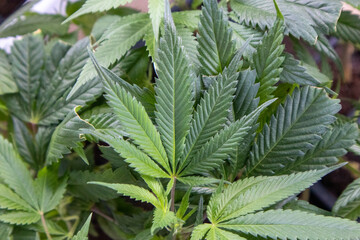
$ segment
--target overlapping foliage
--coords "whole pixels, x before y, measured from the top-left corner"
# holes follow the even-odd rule
[[[103,233],[115,239],[359,239],[360,227],[355,221],[359,216],[359,184],[357,180],[348,187],[336,202],[331,214],[295,197],[327,174],[343,166],[338,161],[358,139],[358,126],[354,123],[337,119],[340,105],[329,85],[331,81],[324,71],[318,69],[303,47],[308,44],[334,61],[338,58],[324,35],[332,34],[352,43],[358,43],[356,33],[360,28],[351,20],[357,17],[341,9],[340,1],[256,1],[231,0],[228,8],[214,0],[204,0],[201,9],[171,13],[169,1],[149,0],[149,13],[104,16],[95,24],[91,41],[83,39],[72,45],[59,41],[45,44],[39,33],[28,35],[15,42],[10,55],[0,51],[0,117],[8,120],[9,141],[0,135],[0,233],[8,239],[22,235],[36,239],[87,239],[89,230],[94,235]],[[65,22],[73,21],[85,14],[110,10],[131,1],[88,1]],[[21,34],[31,30],[21,18],[0,33],[9,35],[19,26],[26,26]],[[295,56],[286,52],[283,40],[288,34],[293,40]],[[96,214],[96,228],[91,228],[89,212]],[[41,35],[52,36],[46,24]],[[36,14],[24,18],[36,22]],[[136,47],[142,39],[146,46]]]

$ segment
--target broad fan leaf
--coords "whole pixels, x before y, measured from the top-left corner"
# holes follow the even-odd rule
[[[272,27],[267,34],[263,38],[261,44],[257,48],[257,50],[253,56],[253,64],[255,71],[256,69],[257,77],[256,82],[260,82],[260,87],[257,94],[260,98],[260,104],[272,98],[272,94],[275,89],[275,84],[279,81],[279,77],[282,70],[281,65],[285,59],[281,55],[285,47],[286,46],[282,45],[284,27],[282,19],[277,19]]]
[[[348,148],[355,144],[355,140],[358,136],[358,128],[356,124],[352,124],[348,123],[344,124],[337,123],[323,135],[321,140],[314,145],[314,147],[305,152],[305,155],[296,158],[294,162],[282,169],[274,169],[274,173],[277,175],[288,174],[286,173],[305,171],[315,169],[321,169],[335,164],[338,162],[338,158],[346,154]]]
[[[360,229],[357,223],[338,218],[321,216],[299,211],[283,210],[272,210],[264,212],[260,212],[243,216],[219,225],[220,228],[222,228],[240,233],[250,234],[256,237],[261,237],[274,239],[289,240],[325,239],[332,240],[341,239],[348,240],[357,239],[360,235]]]
[[[302,191],[310,186],[328,173],[342,166],[341,164],[340,165],[318,171],[316,170],[289,175],[264,177],[264,176],[253,178],[245,178],[234,183],[224,190],[224,192],[218,195],[213,196],[210,200],[207,213],[210,221],[213,223],[217,223],[221,222],[257,211],[261,210],[286,198]]]
[[[9,63],[9,60],[7,55],[4,51],[0,50],[0,95],[17,92],[18,90],[17,86],[12,75],[11,67]]]
[[[345,189],[336,202],[332,210],[333,213],[337,216],[348,218],[352,220],[357,220],[360,216],[360,179],[357,179],[354,181]]]
[[[227,67],[231,60],[234,53],[235,44],[232,40],[232,30],[229,26],[228,21],[223,12],[219,9],[215,0],[205,0],[202,10],[202,15],[200,16],[198,42],[199,60],[202,68],[201,72],[205,75],[215,75],[222,72]]]
[[[360,44],[360,15],[349,11],[342,11],[337,25],[337,30],[335,33],[335,35],[346,41],[350,42],[354,44]]]
[[[179,170],[180,171],[187,165],[189,161],[206,142],[220,130],[224,127],[233,96],[238,75],[236,72],[239,66],[240,58],[239,54],[237,54],[230,63],[229,67],[225,69],[223,73],[217,76],[215,81],[210,85],[209,90],[205,92],[203,97],[198,105],[190,126],[190,131],[185,141],[185,147],[183,156],[181,159],[181,164]]]
[[[276,114],[272,116],[269,125],[266,124],[253,147],[250,159],[246,165],[246,176],[261,175],[270,175],[274,174],[274,169],[280,170],[292,164],[296,158],[304,155],[306,150],[313,148],[316,143],[321,139],[321,135],[327,130],[327,126],[335,121],[335,115],[340,109],[339,100],[330,99],[322,89],[306,86],[304,87],[295,89],[291,97],[289,95],[284,104],[279,106]]]
[[[119,59],[133,46],[142,38],[151,26],[151,22],[148,14],[143,13],[139,13],[126,16],[122,17],[117,21],[110,25],[99,42],[101,42],[99,47],[96,48],[95,56],[100,65],[107,67],[114,62]],[[92,61],[88,61],[84,67],[76,84],[72,90],[69,94],[68,98],[70,97],[87,82],[96,76],[96,71],[93,67]]]
[[[285,24],[285,34],[290,34],[297,38],[301,38],[313,45],[316,43],[319,31],[325,34],[335,31],[335,27],[341,11],[342,5],[339,1],[316,0],[276,0],[277,4],[284,18]],[[277,15],[273,0],[231,0],[230,3],[232,8],[237,14],[241,22],[254,27],[258,26],[263,30],[266,28],[270,28]],[[299,13],[301,13],[301,17],[299,17]]]
[[[171,19],[165,19],[165,32],[164,36],[160,41],[160,47],[158,53],[159,60],[157,62],[158,67],[157,71],[158,77],[155,90],[156,94],[156,121],[158,125],[158,129],[160,134],[170,162],[172,167],[173,172],[175,172],[178,161],[183,151],[184,147],[185,138],[189,131],[192,110],[193,108],[191,82],[190,76],[191,76],[189,64],[180,38],[177,36],[176,31]]]
[[[68,22],[80,16],[88,13],[92,13],[105,11],[121,6],[119,5],[124,5],[129,2],[132,2],[132,0],[104,0],[100,1],[96,0],[87,0],[83,6],[80,9],[65,20],[64,23]]]
[[[89,184],[94,184],[107,187],[113,189],[119,193],[125,196],[128,196],[136,200],[149,203],[153,205],[157,208],[162,208],[160,203],[158,199],[154,196],[154,194],[147,190],[143,188],[139,187],[135,185],[125,184],[114,184],[99,182],[89,182]]]

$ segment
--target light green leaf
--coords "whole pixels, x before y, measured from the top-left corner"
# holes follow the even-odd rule
[[[91,221],[92,215],[91,213],[82,227],[79,231],[72,239],[73,240],[86,240],[88,239],[87,235],[88,236],[89,229]]]
[[[113,184],[101,182],[89,182],[89,184],[94,184],[107,187],[113,189],[119,193],[123,195],[128,196],[136,200],[149,203],[153,205],[157,208],[162,209],[162,207],[158,199],[149,191],[143,188],[139,187],[135,185],[125,184]]]
[[[202,74],[207,75],[215,75],[219,73],[222,73],[226,66],[228,66],[234,53],[235,47],[235,42],[232,41],[232,31],[229,25],[228,21],[223,12],[219,9],[215,0],[205,0],[202,9],[202,15],[200,16],[199,31],[198,41],[199,61],[201,64]]]
[[[90,131],[89,133],[101,139],[110,145],[118,153],[124,158],[126,162],[138,172],[141,174],[150,176],[154,177],[165,178],[171,177],[165,172],[148,156],[134,145],[128,141],[124,140],[117,136],[111,134],[103,134],[97,131]]]
[[[16,211],[13,211],[9,212],[0,214],[0,221],[3,222],[15,225],[25,225],[35,223],[39,221],[40,220],[40,216],[38,213],[30,212]]]
[[[338,218],[321,216],[297,211],[285,210],[271,210],[269,211],[256,213],[243,216],[220,225],[219,227],[256,236],[265,237],[269,237],[273,239],[290,240],[324,239],[332,240],[341,239],[346,240],[357,239],[360,234],[360,228],[358,223]]]
[[[32,211],[36,212],[34,208],[31,206],[18,195],[15,193],[10,189],[4,185],[0,183],[0,208],[2,208],[10,210],[21,210],[30,212]]]
[[[68,22],[82,15],[89,13],[101,12],[105,11],[118,7],[127,3],[132,2],[132,0],[104,0],[100,1],[96,0],[87,0],[83,6],[80,9],[65,20],[64,23]]]
[[[13,93],[17,92],[18,90],[17,86],[14,80],[8,58],[5,52],[1,50],[0,51],[0,95],[6,94]]]
[[[183,11],[173,12],[172,15],[175,25],[183,25],[190,29],[192,31],[196,30],[198,27],[198,25],[200,18],[201,11],[199,10],[193,10],[189,11],[185,10]]]
[[[194,229],[191,236],[191,240],[202,240],[210,229],[211,229],[212,225],[210,224],[201,224],[194,228]]]
[[[337,166],[317,171],[316,170],[289,175],[266,177],[247,178],[234,183],[224,190],[222,194],[217,195],[210,200],[207,211],[209,218],[212,223],[217,223],[221,222],[257,211],[261,210],[286,198],[302,191],[317,181],[326,174],[342,166],[340,165]]]
[[[39,209],[42,213],[46,213],[54,209],[58,205],[64,194],[66,190],[67,183],[66,178],[59,180],[58,178],[57,171],[52,172],[45,167],[38,172],[38,176],[34,182],[34,187],[36,191],[38,200]]]
[[[153,225],[152,225],[151,229],[151,233],[153,234],[155,230],[160,228],[160,229],[164,228],[168,226],[172,226],[176,221],[177,220],[175,215],[174,212],[166,210],[161,210],[163,209],[156,208],[154,211]]]
[[[102,39],[98,40],[101,42],[100,46],[96,48],[95,56],[100,65],[107,67],[114,62],[124,56],[126,52],[140,40],[143,39],[142,38],[151,26],[151,22],[148,14],[143,13],[139,13],[123,17],[109,26],[107,30],[103,35]],[[91,79],[96,76],[96,72],[91,61],[88,61],[84,67],[76,84],[69,94],[68,98],[70,97],[83,85]]]
[[[33,181],[29,171],[28,170],[25,165],[20,159],[13,148],[11,144],[0,135],[0,166],[1,164],[0,172],[0,176],[3,181],[12,189],[24,200],[35,209],[38,209],[38,203],[36,197],[36,192],[33,185]]]
[[[154,34],[156,41],[158,40],[159,34],[159,30],[161,21],[164,15],[165,4],[164,0],[149,0],[148,2],[149,14],[152,22],[152,26]]]
[[[304,155],[306,150],[313,148],[316,143],[321,139],[321,135],[327,130],[327,126],[336,120],[334,114],[340,110],[339,101],[328,97],[323,90],[306,86],[300,89],[295,89],[291,97],[289,95],[284,104],[279,106],[276,114],[272,116],[269,125],[265,125],[262,132],[255,143],[251,152],[251,157],[246,166],[247,176],[260,175],[270,175],[274,174],[274,169],[279,171],[292,163],[298,157]]]

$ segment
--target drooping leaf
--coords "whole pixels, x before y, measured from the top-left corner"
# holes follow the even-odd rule
[[[157,208],[161,209],[161,206],[159,200],[149,191],[143,188],[139,187],[135,185],[125,184],[113,184],[101,182],[89,182],[89,184],[94,184],[107,187],[113,189],[118,192],[118,193],[129,197],[139,201],[150,203],[156,207]]]
[[[207,75],[215,75],[222,72],[229,64],[234,53],[235,44],[232,40],[232,31],[226,18],[222,10],[218,9],[217,2],[214,0],[205,0],[202,10],[202,14],[200,17],[198,41],[199,61],[201,64],[202,74]]]
[[[100,12],[109,10],[113,8],[119,7],[120,5],[124,5],[127,3],[133,1],[131,0],[103,0],[100,2],[96,0],[87,0],[83,6],[76,12],[69,17],[63,22],[65,23],[70,21],[82,15],[89,13]]]
[[[39,28],[45,34],[49,34],[64,35],[68,32],[69,24],[61,24],[65,19],[62,15],[48,14],[26,13],[25,15],[18,18],[10,24],[3,30],[0,33],[0,37],[3,38],[12,36],[23,35],[34,32]]]
[[[255,143],[251,152],[251,157],[247,164],[246,171],[247,176],[260,175],[270,175],[274,174],[274,169],[279,170],[291,164],[296,158],[304,155],[306,150],[313,148],[316,143],[321,139],[321,135],[327,130],[327,126],[335,121],[335,114],[340,110],[339,101],[330,99],[323,90],[306,86],[300,89],[295,89],[291,97],[289,95],[284,104],[279,106],[276,114],[272,116],[269,125],[265,125],[262,132]]]

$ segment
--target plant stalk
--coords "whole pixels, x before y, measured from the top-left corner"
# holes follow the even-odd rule
[[[174,182],[173,186],[171,190],[171,201],[170,210],[174,212],[175,212],[175,195],[176,181],[176,177],[174,177]]]
[[[44,215],[44,213],[42,212],[40,212],[41,217],[41,221],[46,235],[48,240],[52,240],[52,238],[49,232],[46,222]]]

